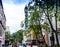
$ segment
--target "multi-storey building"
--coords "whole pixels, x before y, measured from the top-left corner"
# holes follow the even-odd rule
[[[1,46],[5,44],[5,35],[6,23],[6,19],[3,8],[2,1],[3,0],[0,0],[0,47],[3,47]]]

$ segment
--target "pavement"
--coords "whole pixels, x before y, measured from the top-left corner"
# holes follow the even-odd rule
[[[36,47],[38,46],[34,46],[32,47]],[[31,46],[26,46],[29,47]]]

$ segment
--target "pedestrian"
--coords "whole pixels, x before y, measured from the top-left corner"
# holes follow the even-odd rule
[[[32,47],[32,43],[31,42],[30,47]]]
[[[26,47],[25,43],[24,46],[25,47]]]

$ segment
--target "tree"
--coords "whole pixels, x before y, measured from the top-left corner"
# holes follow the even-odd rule
[[[5,43],[6,47],[9,45],[10,40],[10,36],[11,36],[9,31],[5,31]]]
[[[50,28],[48,23],[47,22],[43,22],[45,23],[42,25],[43,30],[46,30],[44,31],[45,35],[45,41],[47,47],[49,43],[48,35],[50,32]],[[47,41],[46,42],[46,40],[47,40]]]
[[[44,36],[42,35],[42,30],[41,30],[41,21],[42,19],[41,18],[42,17],[42,13],[39,14],[39,11],[37,10],[38,9],[37,6],[35,6],[35,4],[33,6],[28,6],[29,9],[29,12],[30,14],[28,18],[30,18],[29,21],[30,24],[29,24],[30,27],[31,25],[34,26],[35,25],[35,26],[37,25],[37,27],[39,27],[39,28],[37,28],[39,30],[38,32],[40,31],[41,36]],[[38,26],[39,25],[39,26]]]
[[[53,32],[55,32],[57,44],[58,46],[59,47],[58,37],[57,26],[57,19],[59,15],[57,16],[58,9],[60,2],[59,4],[59,0],[48,0],[50,1],[46,0],[42,0],[44,1],[44,6],[46,6],[45,11],[43,7],[43,10],[49,22],[50,26],[52,30],[52,35],[53,37]],[[53,18],[52,16],[54,16],[50,13],[53,13],[54,14],[55,20],[55,22],[56,26],[55,24],[56,29],[53,28],[53,25],[50,19],[50,17]],[[54,46],[54,42],[53,40],[53,44]],[[58,3],[58,4],[57,5],[57,3]],[[56,6],[56,7],[55,8],[55,6]],[[53,12],[53,11],[54,11],[55,12]],[[47,12],[47,13],[46,14],[46,12]]]
[[[16,32],[12,34],[10,40],[14,47],[18,46],[17,45],[16,34]]]
[[[16,35],[18,42],[22,43],[23,38],[23,34],[24,30],[20,29],[22,30],[18,30],[16,33],[17,37]]]
[[[6,31],[5,34],[5,39],[9,40],[11,35],[10,36],[10,32],[8,31]]]
[[[33,17],[35,18],[32,18],[33,19],[37,18],[37,16],[39,20],[40,18],[39,22],[40,25],[41,25],[40,21],[42,20],[40,19],[42,17],[39,17],[42,12],[43,15],[44,13],[47,18],[50,26],[50,27],[52,31],[52,36],[54,36],[53,33],[55,33],[56,37],[56,39],[58,47],[59,47],[58,37],[57,26],[57,19],[59,16],[59,14],[60,10],[59,12],[60,8],[59,10],[60,6],[60,1],[58,0],[31,0],[33,1],[29,3],[28,6],[28,8],[30,4],[34,3],[35,4],[31,6],[33,7],[30,6],[31,9],[32,7],[32,12],[30,10],[30,14],[34,13],[35,12],[35,15],[33,16],[33,15],[29,15]],[[54,29],[51,19],[53,19],[53,17],[55,17],[56,29]],[[38,15],[39,14],[38,16],[36,12],[36,8],[37,7],[39,11]],[[41,28],[42,30],[41,26],[40,26],[40,30],[42,33]],[[51,42],[53,42],[52,46],[54,46],[54,41]],[[35,22],[37,21],[34,22],[34,19],[32,22],[33,24],[33,22],[36,24]],[[35,11],[33,11],[34,9],[35,9]],[[35,17],[34,16],[36,15],[36,17]],[[41,13],[40,14],[40,12],[41,12]],[[58,14],[58,15],[57,16],[57,14]],[[59,19],[60,19],[60,18],[59,17]],[[35,7],[35,8],[34,8],[34,7]]]
[[[11,35],[11,39],[10,39],[14,47],[17,46],[18,41],[20,43],[22,43],[23,38],[23,34],[24,30],[21,29]]]
[[[35,5],[35,3],[32,7],[29,1],[28,8],[27,6],[28,10],[28,14],[29,12],[28,19],[28,24],[29,22],[28,26],[28,30],[34,30],[34,34],[36,35],[37,41],[39,40],[38,35],[39,33],[41,38],[42,37],[43,39],[42,29],[41,22],[44,20],[42,19],[41,18],[43,14],[42,15],[41,11],[37,10],[40,8],[37,7],[40,7]],[[39,47],[40,47],[40,46],[39,45]]]
[[[24,9],[25,15],[25,30],[27,30],[28,26],[28,9],[26,5]]]

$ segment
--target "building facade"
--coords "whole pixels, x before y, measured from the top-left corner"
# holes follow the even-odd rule
[[[3,0],[0,0],[0,47],[2,47],[5,43],[5,35],[6,23],[6,19],[3,8],[2,1]]]
[[[25,33],[27,32],[23,32],[23,39],[22,43],[25,44],[30,45],[32,42],[33,45],[37,45],[36,33],[35,35],[34,30],[30,30],[32,31]],[[38,34],[38,39],[40,36],[40,34]]]

